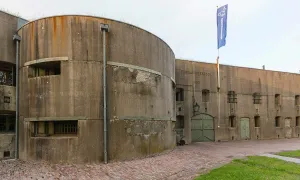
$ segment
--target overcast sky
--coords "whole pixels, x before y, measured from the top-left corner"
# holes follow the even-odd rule
[[[65,14],[87,14],[111,18],[127,22],[147,30],[155,34],[160,37],[168,43],[174,51],[177,58],[188,59],[207,62],[216,62],[217,51],[216,30],[216,6],[220,6],[228,4],[228,23],[227,46],[220,48],[220,63],[257,68],[261,68],[265,65],[266,69],[284,71],[299,73],[300,67],[300,0],[253,0],[249,1],[233,0],[147,0],[50,0],[1,0],[0,8],[15,13],[26,19],[34,19],[46,16]]]

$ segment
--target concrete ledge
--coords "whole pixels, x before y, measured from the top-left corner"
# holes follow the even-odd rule
[[[76,120],[86,120],[89,118],[82,116],[76,116],[78,117],[74,116],[76,117],[36,117],[24,118],[24,121],[55,121],[53,120],[57,121],[61,121]]]
[[[67,136],[69,135],[61,136],[57,136],[53,135],[55,136],[51,136],[39,137],[29,137],[32,139],[49,139],[47,140],[56,139],[54,140],[61,139],[75,139],[73,138],[77,139],[78,139],[78,138],[77,134],[76,136]]]
[[[113,66],[125,67],[134,69],[143,71],[155,74],[160,76],[162,75],[161,73],[154,70],[142,67],[129,64],[115,62],[109,61],[106,63]]]
[[[52,57],[50,58],[45,58],[33,60],[28,62],[24,63],[24,66],[28,66],[34,64],[45,62],[58,61],[67,61],[68,59],[68,57]]]
[[[118,117],[114,117],[113,121],[114,120],[135,120],[150,121],[176,121],[176,119],[172,119],[171,117],[155,117],[139,116],[122,116]]]

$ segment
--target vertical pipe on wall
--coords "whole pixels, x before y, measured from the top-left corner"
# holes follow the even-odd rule
[[[15,35],[14,34],[13,39],[16,43],[16,111],[15,128],[15,159],[18,159],[19,157],[19,43],[21,39],[21,37],[17,35]]]
[[[106,51],[106,32],[108,32],[109,26],[106,24],[101,24],[101,30],[103,33],[103,112],[104,130],[104,162],[106,165],[108,161],[107,158],[107,104],[106,87]]]

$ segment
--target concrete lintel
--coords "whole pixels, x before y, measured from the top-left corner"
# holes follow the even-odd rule
[[[122,63],[109,61],[106,63],[113,66],[117,66],[130,68],[143,71],[148,72],[159,75],[160,77],[162,74],[160,72],[150,69],[142,67],[129,64]]]
[[[87,118],[88,117],[80,116],[76,116],[72,117],[38,117],[24,118],[25,121],[61,121],[76,120],[86,120]]]
[[[24,66],[28,66],[34,64],[45,62],[58,61],[67,61],[68,59],[68,57],[52,57],[50,58],[45,58],[33,60],[28,62],[24,63]]]
[[[136,120],[151,121],[177,121],[169,117],[153,117],[137,116],[120,116],[122,117],[118,117],[114,119],[121,120]]]

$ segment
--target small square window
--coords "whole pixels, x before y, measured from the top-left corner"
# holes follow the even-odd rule
[[[10,97],[8,96],[4,96],[4,103],[10,103]]]
[[[4,151],[3,156],[4,157],[10,157],[10,151]]]

